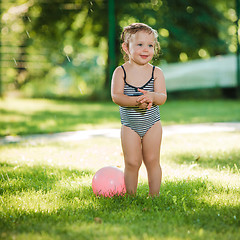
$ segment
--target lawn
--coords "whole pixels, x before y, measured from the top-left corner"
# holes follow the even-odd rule
[[[67,239],[80,240],[94,239],[103,240],[136,239],[149,240],[163,239],[168,240],[202,239],[213,240],[232,240],[239,239],[240,233],[240,132],[220,132],[216,133],[190,134],[179,134],[164,136],[161,154],[161,163],[163,170],[163,178],[160,197],[156,198],[148,198],[148,191],[147,176],[144,166],[141,167],[137,197],[128,196],[109,198],[98,198],[92,193],[91,182],[96,171],[102,167],[110,165],[124,168],[120,139],[97,136],[80,141],[59,142],[55,141],[42,142],[31,140],[0,146],[0,239],[33,240],[63,240]],[[40,99],[6,99],[0,101],[0,136],[82,130],[97,128],[120,128],[120,122],[117,105],[110,102],[104,103],[92,103],[63,101]],[[185,101],[169,101],[160,108],[163,125],[194,123],[240,121],[240,102],[219,100],[211,101]]]
[[[0,239],[33,240],[94,239],[106,240],[119,239],[134,240],[138,239],[151,240],[160,239],[183,240],[187,239],[232,240],[239,239],[240,233],[240,165],[239,161],[240,151],[240,133],[206,133],[202,134],[184,134],[172,136],[168,136],[163,139],[161,159],[163,171],[163,179],[160,198],[149,198],[145,167],[141,167],[137,197],[96,198],[91,189],[91,181],[95,171],[104,166],[111,165],[123,168],[123,158],[120,145],[120,139],[99,137],[76,142],[48,142],[47,144],[30,141],[14,144],[0,146],[0,193]]]
[[[120,118],[118,108],[118,106],[111,102],[88,103],[86,102],[50,100],[44,99],[12,99],[8,98],[0,101],[0,136],[13,135],[22,135],[38,133],[47,133],[82,130],[97,128],[120,128]],[[166,104],[160,107],[162,121],[163,125],[193,123],[216,122],[240,121],[240,101],[236,101],[230,100],[226,101],[222,100],[216,100],[196,101],[190,100],[186,101],[180,100],[182,101],[167,101]]]

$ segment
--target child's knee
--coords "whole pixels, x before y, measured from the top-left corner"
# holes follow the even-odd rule
[[[129,169],[130,170],[134,170],[136,171],[137,169],[138,171],[141,165],[142,161],[141,161],[138,159],[132,160],[131,158],[131,162],[129,159],[129,161],[125,161],[125,168]]]
[[[152,155],[150,155],[144,158],[144,163],[146,166],[147,167],[153,167],[160,166],[160,160],[158,156]]]

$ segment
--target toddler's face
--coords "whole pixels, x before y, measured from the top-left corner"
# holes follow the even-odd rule
[[[152,59],[154,55],[154,43],[155,45],[154,39],[155,41],[153,33],[150,34],[144,31],[140,31],[133,35],[130,37],[129,42],[128,53],[130,61],[131,59],[135,61],[139,64],[145,64],[152,60]]]

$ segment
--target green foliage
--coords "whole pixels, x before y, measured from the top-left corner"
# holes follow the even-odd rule
[[[222,22],[231,24],[219,9],[219,7],[226,9],[229,8],[220,1],[198,1],[198,0],[189,2],[176,0],[174,1],[161,0],[159,1],[152,1],[148,3],[145,1],[137,1],[127,4],[120,1],[117,9],[120,9],[119,19],[120,27],[123,27],[135,20],[136,21],[144,22],[150,25],[154,28],[158,30],[160,37],[160,43],[162,47],[162,54],[161,58],[168,62],[175,62],[179,61],[179,56],[183,51],[188,57],[188,59],[194,59],[199,58],[199,50],[204,49],[211,57],[220,54],[225,54],[228,52],[226,40],[219,37],[219,33]]]
[[[24,88],[24,93],[28,96],[43,96],[47,97],[62,96],[97,95],[99,91],[109,87],[110,78],[106,76],[109,61],[107,41],[108,35],[108,1],[67,1],[63,0],[47,1],[24,1],[18,0],[14,2],[3,1],[2,5],[3,35],[2,39],[4,91],[9,91],[15,88],[20,89]],[[116,29],[116,50],[117,60],[116,65],[123,62],[120,50],[119,36],[123,26],[135,22],[144,22],[158,30],[160,42],[162,47],[162,55],[153,61],[154,65],[165,61],[170,62],[185,61],[190,59],[203,58],[236,51],[234,43],[234,30],[235,12],[233,2],[220,0],[208,1],[196,0],[189,2],[183,0],[165,1],[167,0],[137,1],[133,0],[129,1],[115,1]]]

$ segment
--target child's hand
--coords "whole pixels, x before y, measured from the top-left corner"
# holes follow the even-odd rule
[[[137,100],[138,103],[140,104],[147,103],[147,106],[148,110],[152,107],[153,101],[153,93],[145,90],[139,89],[138,90],[138,91],[143,93],[144,94],[140,96]]]
[[[148,103],[139,103],[138,106],[140,109],[146,109],[148,105]]]

